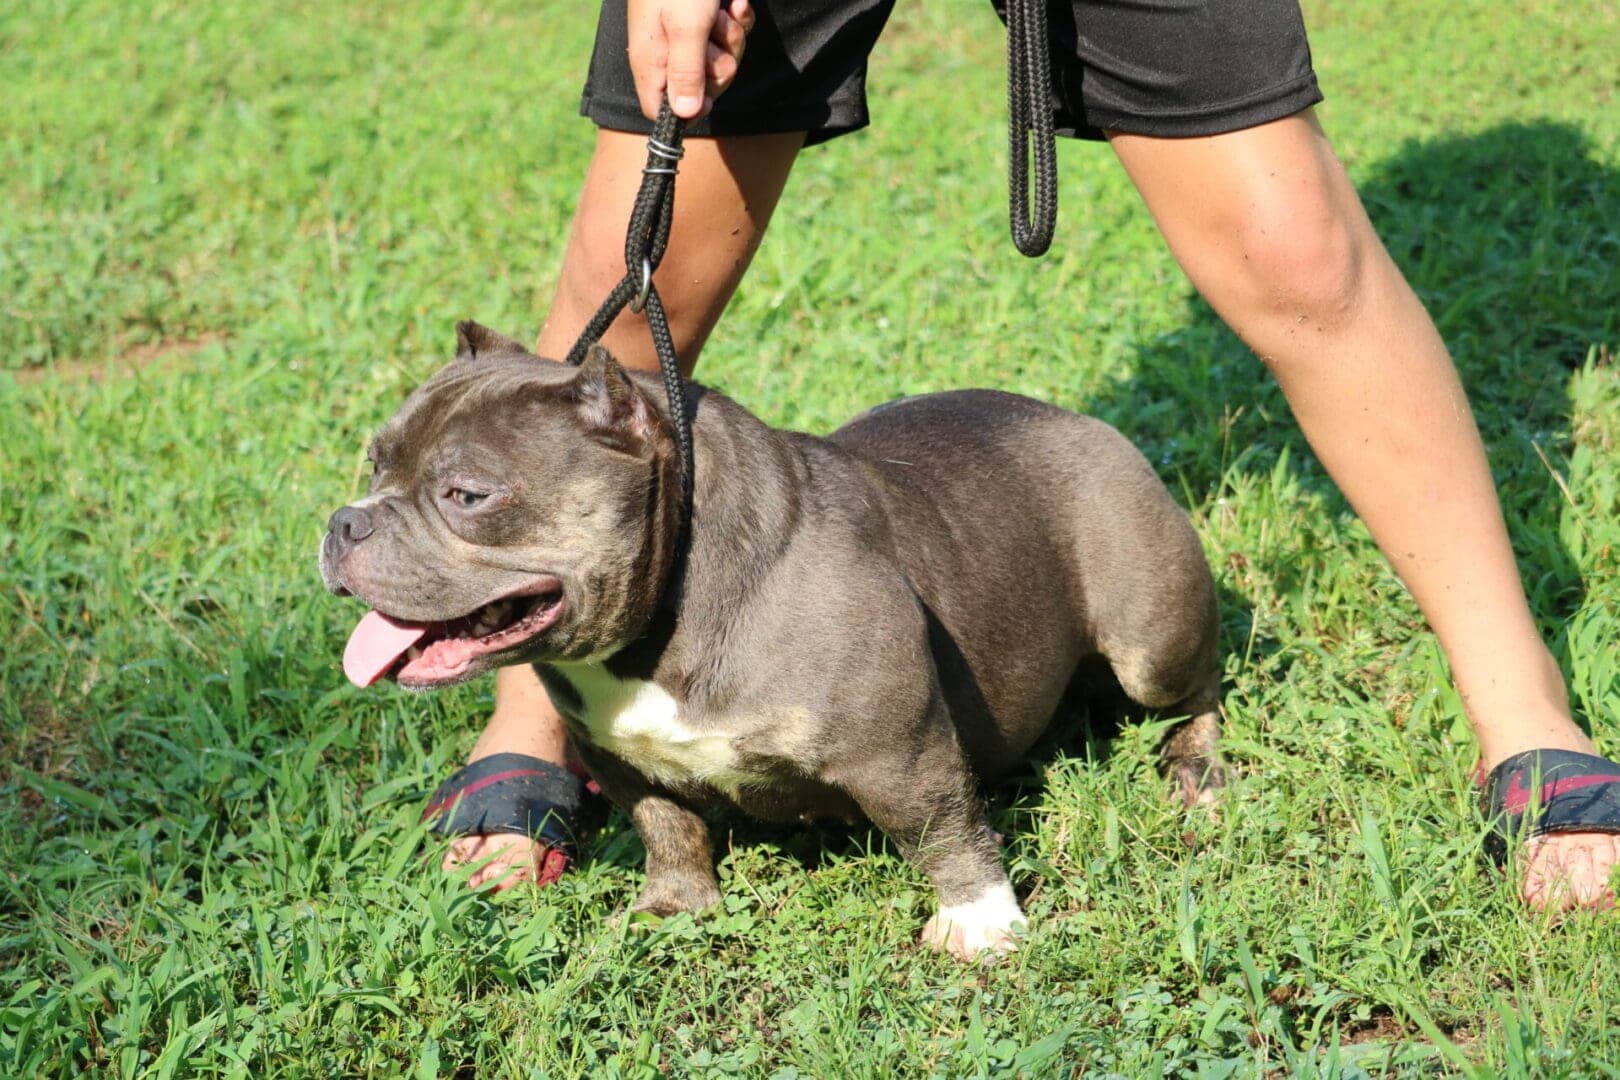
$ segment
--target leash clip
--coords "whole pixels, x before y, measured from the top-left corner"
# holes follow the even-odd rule
[[[640,314],[644,309],[650,292],[652,280],[652,268],[650,258],[643,256],[642,263],[642,278],[638,295],[629,302],[629,310],[635,314]]]

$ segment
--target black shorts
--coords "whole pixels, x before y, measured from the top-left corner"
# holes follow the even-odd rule
[[[1297,0],[1073,0],[1049,5],[1054,113],[1059,134],[1098,139],[1107,131],[1174,137],[1220,134],[1288,116],[1321,100]],[[756,21],[735,84],[719,98],[710,116],[688,127],[689,134],[722,136],[807,131],[807,146],[864,127],[869,121],[865,92],[867,58],[892,10],[894,0],[759,0]],[[580,112],[605,128],[645,133],[651,126],[641,113],[627,59],[624,1],[608,0],[603,7]]]

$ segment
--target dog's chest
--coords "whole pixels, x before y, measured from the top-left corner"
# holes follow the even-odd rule
[[[643,680],[620,680],[598,665],[569,665],[562,673],[577,694],[576,719],[586,729],[591,742],[628,763],[653,780],[671,784],[700,782],[733,794],[753,777],[742,767],[732,734],[697,728],[683,720],[681,704],[658,684]]]

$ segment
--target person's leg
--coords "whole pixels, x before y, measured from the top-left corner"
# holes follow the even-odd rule
[[[655,275],[685,372],[690,373],[705,342],[745,272],[770,219],[805,135],[797,133],[712,139],[688,138],[676,189],[675,214],[667,256]],[[646,159],[645,136],[601,129],[570,234],[555,297],[535,349],[541,355],[561,359],[624,271],[623,249],[625,230]],[[497,673],[495,710],[469,757],[469,762],[500,752],[522,753],[561,764],[567,749],[562,723],[531,668],[505,667]],[[502,888],[532,879],[542,849],[536,842],[509,834],[459,837],[446,852],[443,868],[490,860],[471,880],[472,885],[504,878]],[[626,311],[617,318],[602,341],[624,365],[656,371],[657,363],[644,318]]]
[[[667,254],[653,278],[663,299],[684,372],[690,374],[701,349],[754,256],[805,137],[803,133],[687,139],[676,185],[675,212]],[[625,272],[623,252],[626,228],[647,156],[645,136],[603,129],[598,132],[597,143],[573,222],[556,292],[536,347],[541,355],[560,358],[572,347],[581,330]],[[626,310],[617,317],[602,342],[625,366],[657,371],[657,362],[645,319]]]
[[[1530,615],[1477,429],[1454,367],[1433,323],[1376,236],[1358,197],[1310,110],[1282,120],[1216,136],[1172,139],[1113,133],[1109,139],[1183,268],[1200,293],[1275,374],[1309,442],[1416,599],[1444,649],[1489,770],[1509,755],[1541,747],[1593,752],[1591,742],[1571,720],[1563,678]],[[1610,870],[1620,862],[1620,838],[1599,834],[1566,834],[1531,843],[1524,894],[1533,903],[1596,903],[1608,895]]]

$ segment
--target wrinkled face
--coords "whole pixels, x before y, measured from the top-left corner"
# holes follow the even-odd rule
[[[507,663],[605,656],[632,638],[650,618],[667,565],[669,502],[677,496],[668,431],[647,396],[605,352],[596,351],[580,369],[540,359],[509,343],[473,354],[463,341],[463,355],[417,390],[372,441],[369,455],[374,471],[366,497],[332,514],[319,556],[323,578],[335,593],[356,595],[374,608],[357,626],[344,655],[345,672],[361,686],[389,676],[410,689],[450,685]]]

